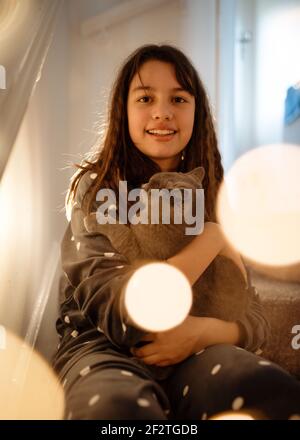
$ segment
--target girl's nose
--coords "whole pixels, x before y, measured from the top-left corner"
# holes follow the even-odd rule
[[[153,119],[161,119],[163,120],[168,119],[168,120],[172,119],[173,115],[172,111],[170,107],[165,105],[158,105],[153,109],[152,116]]]

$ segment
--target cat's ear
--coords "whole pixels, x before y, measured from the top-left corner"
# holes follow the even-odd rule
[[[192,171],[191,171],[185,174],[193,175],[194,176],[202,182],[203,179],[205,175],[205,170],[202,166],[194,168]]]

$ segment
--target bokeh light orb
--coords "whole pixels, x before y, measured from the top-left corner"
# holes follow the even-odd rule
[[[0,386],[1,393],[0,410],[0,420],[58,420],[63,419],[64,414],[65,402],[64,391],[52,369],[42,356],[24,341],[10,331],[0,326]]]
[[[251,150],[239,158],[228,172],[220,189],[217,201],[217,216],[226,237],[231,244],[245,257],[262,264],[277,266],[294,264],[300,261],[300,146],[287,144],[277,144],[264,146]]]
[[[139,327],[149,331],[166,331],[178,325],[184,321],[190,310],[192,305],[192,291],[188,280],[182,272],[170,264],[164,263],[150,263],[144,265],[137,269],[127,283],[125,295],[125,306],[130,319]]]
[[[246,412],[230,411],[227,412],[219,413],[209,418],[209,420],[255,420],[253,416],[250,414]]]

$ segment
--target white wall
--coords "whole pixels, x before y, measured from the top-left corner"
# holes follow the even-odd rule
[[[256,36],[255,21],[254,17],[255,13],[255,3],[251,0],[237,0],[235,12],[236,20],[235,24],[234,45],[235,50],[234,73],[234,106],[233,111],[234,115],[235,135],[235,159],[250,149],[254,147],[254,138],[253,134],[254,130],[254,103],[253,96],[255,65],[255,44]]]
[[[256,79],[255,94],[256,98],[254,115],[255,117],[255,144],[258,145],[281,142],[283,139],[283,126],[284,104],[287,88],[300,80],[300,59],[299,55],[300,41],[300,0],[256,0],[257,45],[256,48]]]
[[[235,46],[236,0],[220,0],[219,5],[219,9],[217,29],[218,38],[217,39],[218,61],[217,70],[218,74],[217,85],[217,119],[219,138],[219,144],[223,159],[223,165],[226,172],[234,161],[235,157],[235,129],[234,118],[235,106],[234,97],[235,75],[234,63],[235,57]]]
[[[203,81],[210,99],[214,114],[216,114],[217,96],[216,97],[217,85],[217,59],[218,55],[217,50],[217,11],[216,0],[188,0],[181,3],[180,20],[180,32],[178,36],[178,42],[186,53],[190,56],[200,76]]]
[[[215,0],[172,0],[163,5],[129,20],[98,35],[88,38],[82,37],[80,33],[80,24],[84,19],[97,13],[99,9],[99,3],[95,1],[88,1],[88,14],[81,0],[70,0],[69,5],[70,22],[72,31],[71,48],[71,64],[72,68],[70,81],[71,111],[70,142],[72,157],[78,161],[82,155],[88,151],[97,140],[99,130],[105,119],[106,105],[111,85],[118,67],[129,54],[140,45],[148,43],[168,43],[177,45],[185,51],[191,58],[198,70],[206,86],[214,107],[216,100],[216,92],[215,13]]]
[[[284,104],[287,88],[299,81],[300,63],[299,53],[300,41],[300,0],[219,0],[220,11],[218,48],[220,56],[218,97],[218,116],[220,145],[223,155],[226,172],[236,159],[245,152],[260,145],[287,141],[300,143],[300,133],[299,124],[295,123],[291,126],[284,127],[283,117],[284,113]],[[244,45],[244,56],[242,57],[242,46],[239,41],[243,31],[252,31],[252,41]]]

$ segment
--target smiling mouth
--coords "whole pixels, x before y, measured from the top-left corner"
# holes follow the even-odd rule
[[[174,135],[178,132],[174,130],[146,130],[146,134],[147,133],[150,135],[157,137],[169,137]]]

